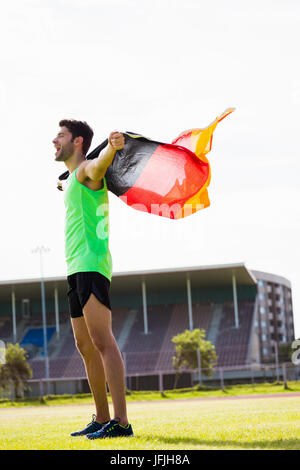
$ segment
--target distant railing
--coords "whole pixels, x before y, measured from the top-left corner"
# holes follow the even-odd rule
[[[200,368],[196,369],[182,369],[179,374],[189,374],[191,378],[191,384],[195,385],[210,386],[224,390],[227,385],[235,383],[255,384],[265,382],[274,382],[281,381],[287,386],[288,381],[296,381],[300,380],[300,365],[295,365],[291,363],[282,363],[277,366],[273,364],[257,364],[214,368],[210,375],[206,375],[208,371]],[[47,379],[44,377],[34,378],[28,381],[30,383],[38,383],[40,396],[44,395],[46,389],[50,383],[57,382],[72,382],[86,380],[85,373],[63,376],[55,376],[54,371],[50,369],[51,378]],[[155,369],[136,372],[126,372],[127,385],[130,378],[157,377],[158,381],[158,388],[161,392],[165,389],[164,382],[164,377],[168,375],[175,375],[177,371],[173,369],[155,370]],[[134,389],[144,389],[136,387]]]

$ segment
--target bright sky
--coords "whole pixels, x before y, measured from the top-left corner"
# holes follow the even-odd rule
[[[296,0],[251,1],[153,0],[11,0],[1,5],[0,23],[1,61],[0,89],[1,167],[1,211],[0,280],[39,276],[39,259],[30,251],[38,245],[44,245],[52,250],[44,257],[45,276],[67,275],[64,257],[64,215],[63,194],[56,190],[57,176],[65,170],[64,164],[54,162],[54,151],[51,141],[57,132],[59,119],[70,117],[85,120],[94,128],[95,136],[92,148],[105,139],[112,129],[133,131],[168,143],[185,129],[204,127],[228,107],[236,107],[236,111],[219,124],[215,132],[212,151],[208,156],[211,164],[212,176],[209,192],[211,206],[186,219],[175,221],[135,211],[110,194],[111,248],[115,272],[147,269],[245,262],[247,267],[284,276],[292,282],[296,336],[300,337],[299,172],[299,137],[300,73],[299,51],[300,35],[300,3]]]

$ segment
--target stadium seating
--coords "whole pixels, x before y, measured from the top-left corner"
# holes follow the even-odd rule
[[[143,310],[140,308],[136,317],[136,321],[131,329],[130,333],[124,346],[122,352],[125,353],[125,363],[127,373],[134,373],[140,370],[144,371],[154,370],[162,345],[165,333],[166,332],[171,315],[173,306],[165,304],[162,305],[148,306],[148,322],[149,334],[145,334],[144,331]]]
[[[245,364],[247,358],[247,354],[254,309],[254,301],[247,301],[239,301],[238,304],[239,328],[235,327],[234,311],[233,302],[224,302],[223,307],[223,313],[218,334],[215,345],[218,357],[218,366],[232,366]]]
[[[211,302],[202,302],[200,303],[194,303],[192,307],[193,313],[193,320],[194,328],[197,328],[204,329],[207,333],[208,331],[212,315],[212,309],[214,304]]]
[[[186,304],[178,304],[173,306],[173,311],[164,339],[157,363],[155,369],[158,370],[172,370],[173,366],[173,358],[175,351],[175,347],[171,340],[176,335],[189,328],[188,308]],[[210,320],[212,313],[212,306],[210,302],[204,302],[202,303],[198,303],[192,304],[193,320],[193,324],[194,328],[199,328],[207,331],[209,326]]]
[[[70,327],[65,336],[61,345],[59,352],[59,357],[68,357],[79,354],[75,345],[74,337],[73,335],[72,328]]]
[[[162,305],[148,306],[148,321],[149,335],[144,333],[143,311],[141,307],[139,310],[135,322],[128,337],[123,349],[124,352],[137,352],[160,351],[164,335],[171,316],[172,306],[166,305]]]
[[[112,329],[115,337],[118,338],[119,335],[122,328],[122,326],[126,318],[127,312],[128,314],[129,308],[127,307],[118,307],[113,309],[112,322]]]
[[[0,339],[3,340],[11,339],[12,333],[12,321],[11,317],[1,316],[0,319]]]
[[[42,348],[44,343],[43,330],[42,328],[30,328],[26,333],[22,340],[21,341],[21,346],[28,344],[32,344],[40,348]],[[47,327],[46,332],[47,330],[47,342],[49,342],[56,328],[52,327]]]
[[[133,310],[128,307],[119,307],[112,310],[112,329],[117,340],[122,337],[122,352],[127,374],[140,374],[159,371],[171,371],[173,367],[173,357],[175,350],[172,340],[173,336],[189,328],[188,304],[183,303],[173,304],[148,305],[148,324],[149,334],[144,334],[144,322],[142,305],[132,317],[132,322],[128,324],[129,313]],[[218,366],[227,366],[242,365],[246,363],[253,319],[254,300],[238,300],[239,316],[239,328],[235,329],[233,301],[225,301],[217,306],[221,312],[217,328],[214,332],[216,349],[218,357]],[[72,330],[69,319],[69,315],[60,316],[64,322],[61,326],[62,332],[60,339],[55,342],[53,349],[49,348],[49,365],[51,377],[85,377],[85,371],[82,359],[76,348]],[[202,328],[209,335],[215,304],[211,301],[192,303],[194,328]],[[45,369],[42,358],[30,360],[34,373],[34,378],[44,377]],[[35,324],[41,327],[41,318]]]

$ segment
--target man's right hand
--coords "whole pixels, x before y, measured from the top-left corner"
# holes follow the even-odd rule
[[[111,146],[113,150],[118,151],[116,150],[120,150],[124,147],[125,143],[125,139],[123,134],[117,131],[112,131],[114,132],[111,132],[108,138],[109,145]]]

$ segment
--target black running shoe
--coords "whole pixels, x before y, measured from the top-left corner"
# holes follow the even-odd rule
[[[106,424],[99,430],[93,433],[86,434],[86,438],[91,440],[96,439],[103,438],[124,437],[128,437],[133,436],[133,433],[132,426],[129,424],[125,427],[119,424],[119,422],[115,420],[111,420]]]
[[[90,433],[93,433],[102,429],[102,427],[107,423],[102,423],[102,424],[96,421],[96,415],[92,415],[92,421],[83,429],[79,431],[71,433],[70,435],[74,437],[75,436],[82,436],[86,435]]]

